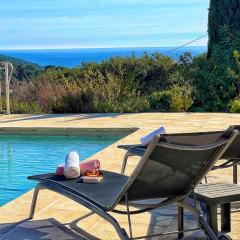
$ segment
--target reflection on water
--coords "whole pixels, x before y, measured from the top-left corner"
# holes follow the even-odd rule
[[[8,142],[7,145],[7,151],[8,149],[7,154],[8,168],[8,175],[11,176],[12,168],[13,155],[12,144]]]

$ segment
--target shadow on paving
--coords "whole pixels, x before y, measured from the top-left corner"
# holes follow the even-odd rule
[[[148,235],[152,235],[167,232],[177,231],[178,227],[177,210],[177,206],[174,204],[170,205],[170,206],[157,209],[151,211],[151,217],[148,230]],[[195,216],[190,212],[186,210],[184,212],[184,229],[190,229],[197,228],[197,222]],[[202,230],[197,231],[184,233],[184,236],[183,240],[206,240],[207,238],[205,234],[204,234]],[[173,235],[164,236],[158,237],[160,236],[148,238],[150,240],[177,240],[178,238],[177,234],[171,234]]]
[[[24,121],[35,120],[39,120],[55,118],[60,118],[65,117],[72,116],[72,114],[48,114],[44,115],[33,115],[27,116],[29,115],[23,116],[20,115],[16,117],[18,118],[13,118],[8,120],[4,120],[0,122],[2,123],[19,122]]]
[[[11,229],[9,224],[1,224],[0,227],[1,232],[0,237],[1,240],[97,240],[97,238],[83,231],[82,230],[82,235],[79,230],[78,233],[73,232],[73,231],[52,218],[42,220],[34,220],[30,221],[26,220],[18,224],[11,224]]]
[[[90,217],[94,213],[89,213],[77,219],[65,225],[64,225],[52,218],[41,220],[25,220],[21,222],[17,223],[13,223],[3,224],[0,225],[0,239],[3,240],[71,240],[100,240],[97,237],[92,235],[86,230],[81,229],[78,224],[80,221],[84,221],[84,219]],[[150,223],[149,221],[147,234],[152,235],[162,233],[168,231],[177,231],[177,208],[174,204],[167,207],[156,209],[150,212],[151,216]],[[185,225],[185,229],[194,228],[197,226],[195,217],[191,212],[185,211],[184,219]],[[206,238],[202,231],[197,231],[193,232],[185,233],[184,240],[205,240]],[[173,234],[175,235],[151,237],[147,240],[177,240],[177,234]],[[134,231],[134,221],[133,223],[133,233]],[[134,237],[138,237],[135,232]],[[102,226],[102,227],[104,231],[104,226]],[[65,226],[68,225],[69,227]]]
[[[113,113],[85,113],[81,114],[54,114],[36,115],[24,116],[12,119],[0,121],[2,123],[21,122],[33,120],[46,120],[50,119],[57,118],[71,117],[73,119],[67,120],[62,120],[61,122],[73,121],[80,120],[89,119],[108,118],[116,118],[123,114]],[[133,113],[128,113],[128,115],[132,114]]]

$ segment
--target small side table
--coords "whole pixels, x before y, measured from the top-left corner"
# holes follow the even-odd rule
[[[200,184],[196,187],[195,192],[196,199],[206,203],[206,209],[207,221],[210,226],[217,235],[218,233],[217,208],[217,204],[221,206],[221,230],[224,232],[231,232],[231,203],[233,202],[240,201],[240,185],[236,184],[220,183],[214,183],[212,184]]]

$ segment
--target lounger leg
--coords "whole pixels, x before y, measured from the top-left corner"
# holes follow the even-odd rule
[[[210,226],[203,216],[199,211],[197,207],[197,200],[194,190],[193,191],[193,198],[195,207],[195,211],[199,226],[202,227],[202,228],[210,239],[211,240],[218,240],[218,235],[217,237],[218,231],[217,233],[214,224],[212,227],[212,225]],[[209,216],[210,215],[207,215],[207,219]],[[208,210],[208,207],[207,208]]]
[[[51,186],[51,182],[39,183],[35,189],[33,198],[31,211],[30,216],[31,219],[33,216],[37,198],[38,193],[40,189],[47,189],[58,193],[63,195],[87,208],[91,211],[95,213],[107,221],[113,226],[121,240],[129,240],[129,237],[125,230],[120,226],[116,219],[107,212],[96,206],[79,196],[76,198],[74,194],[67,191],[63,188],[55,186]]]
[[[218,240],[218,238],[214,231],[211,228],[202,215],[199,215],[198,217],[199,223],[211,240]]]
[[[130,236],[131,240],[133,236],[132,233],[132,229],[131,218],[129,208],[128,197],[126,193],[125,195],[125,199],[127,210],[128,221],[129,229]]]
[[[31,207],[29,217],[31,220],[34,216],[34,214],[36,206],[37,199],[39,191],[41,188],[38,184],[35,188],[33,195]]]
[[[122,165],[121,174],[124,174],[127,162],[128,158],[128,157],[132,155],[129,151],[127,151],[124,157]]]
[[[121,227],[114,217],[113,218],[110,214],[106,213],[103,215],[99,215],[101,216],[110,223],[112,224],[112,225],[115,229],[118,234],[119,238],[122,240],[130,240],[130,239],[124,228],[121,228]],[[97,211],[96,213],[98,214]]]
[[[209,238],[211,239],[209,240],[218,240],[218,238],[214,231],[213,230],[210,226],[205,219],[202,214],[200,214],[199,210],[197,208],[195,195],[192,196],[194,196],[195,207],[193,207],[189,205],[184,202],[179,202],[179,205],[182,207],[184,207],[193,213],[197,214],[196,215],[196,217],[199,227],[201,227]],[[192,193],[194,194],[194,192]]]
[[[178,235],[178,239],[182,239],[184,235],[183,231],[184,229],[184,208],[180,206],[176,206],[178,207],[178,231],[179,231]]]

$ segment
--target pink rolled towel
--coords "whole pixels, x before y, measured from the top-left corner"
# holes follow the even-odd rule
[[[80,174],[81,176],[86,175],[84,174],[88,171],[97,172],[100,170],[100,161],[96,159],[97,160],[91,160],[84,162],[80,164]],[[64,167],[63,165],[59,165],[56,170],[56,175],[63,175],[64,173]]]
[[[96,159],[97,160],[91,160],[84,162],[80,164],[80,171],[81,175],[86,175],[84,174],[88,171],[90,171],[94,173],[99,171],[100,169],[100,161]]]
[[[56,175],[63,175],[64,173],[64,166],[63,165],[59,165],[56,170]]]

